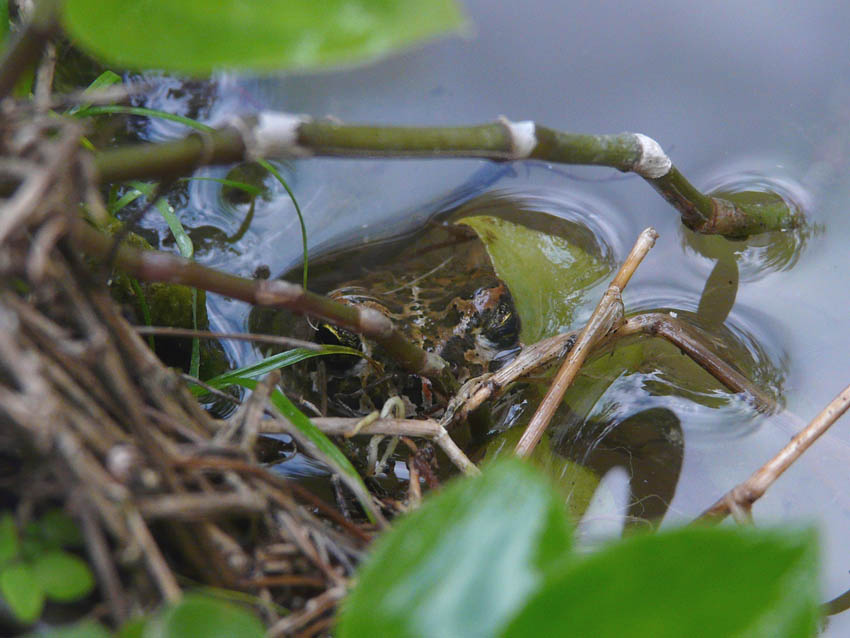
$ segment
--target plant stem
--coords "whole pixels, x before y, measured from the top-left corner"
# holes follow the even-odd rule
[[[41,0],[35,4],[29,20],[13,39],[10,45],[6,47],[0,62],[0,100],[10,95],[22,74],[33,68],[34,64],[40,59],[45,44],[55,31],[58,25],[58,14],[59,2],[55,0]]]
[[[178,256],[151,250],[139,250],[122,244],[115,256],[115,264],[125,272],[141,280],[174,283],[202,289],[257,305],[285,307],[295,312],[323,318],[373,339],[388,351],[390,356],[407,370],[430,378],[442,393],[449,395],[457,389],[457,382],[443,359],[433,353],[429,353],[410,341],[394,327],[389,319],[378,311],[342,304],[322,295],[311,292],[296,284],[283,281],[251,280],[215,270]],[[113,240],[81,222],[73,229],[77,246],[89,255],[103,259],[110,255],[113,248]]]
[[[351,157],[443,158],[454,157],[482,158],[498,161],[533,159],[564,164],[605,166],[639,174],[679,211],[685,225],[696,232],[741,238],[762,232],[795,228],[803,223],[802,213],[775,194],[751,192],[713,196],[704,194],[692,185],[671,162],[657,142],[641,134],[591,135],[566,133],[531,122],[513,122],[503,119],[489,124],[453,127],[403,127],[350,125],[275,112],[263,112],[255,117],[233,117],[225,127],[168,143],[131,146],[103,152],[94,159],[102,182],[109,182],[137,178],[169,177],[184,174],[201,165],[231,162],[247,159],[318,156]]]

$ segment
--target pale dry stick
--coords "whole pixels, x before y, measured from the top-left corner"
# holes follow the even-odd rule
[[[294,348],[302,348],[314,351],[320,351],[322,346],[314,342],[281,336],[251,333],[239,333],[217,332],[162,326],[134,326],[135,331],[142,336],[148,335],[178,337],[249,341]]]
[[[574,379],[590,352],[597,343],[623,321],[623,309],[621,292],[630,279],[637,267],[654,244],[658,236],[657,232],[652,228],[646,228],[640,235],[631,251],[597,306],[565,360],[515,448],[515,454],[520,457],[527,457],[537,445],[556,410],[561,403],[564,394]]]
[[[268,629],[267,636],[271,638],[277,638],[292,634],[295,630],[334,608],[346,594],[346,588],[342,586],[334,586],[313,599],[309,600],[302,610],[286,616],[277,623]]]
[[[266,403],[271,392],[280,379],[280,370],[273,370],[260,381],[252,393],[242,404],[234,415],[227,420],[226,425],[215,433],[213,441],[218,444],[225,444],[230,442],[239,430],[243,430],[241,447],[245,450],[251,450],[256,437],[258,425],[265,411]]]
[[[178,585],[175,577],[161,553],[158,546],[139,511],[126,504],[124,513],[127,525],[133,537],[141,549],[149,570],[163,597],[169,603],[177,602],[182,597],[182,592]]]
[[[720,522],[730,513],[739,512],[749,514],[752,506],[781,475],[787,469],[823,434],[831,427],[833,423],[845,413],[850,405],[850,386],[847,386],[801,431],[772,459],[751,475],[747,480],[733,488],[699,516],[696,520],[702,522]]]
[[[241,493],[192,493],[172,494],[137,498],[136,504],[145,520],[165,519],[174,520],[201,521],[214,517],[253,515],[263,513],[267,508],[267,501],[255,492]]]
[[[575,344],[579,331],[572,331],[547,338],[524,348],[515,359],[494,373],[488,373],[471,379],[465,383],[449,402],[440,424],[447,429],[454,423],[465,420],[469,414],[478,408],[487,400],[498,394],[511,383],[557,359],[561,359],[569,353]]]
[[[469,459],[451,438],[446,430],[436,421],[429,419],[380,419],[360,428],[359,435],[377,435],[408,436],[429,439],[441,448],[458,469],[468,475],[476,475],[480,472],[473,462]],[[335,435],[345,435],[361,420],[357,418],[345,418],[327,417],[310,419],[312,423],[326,434]],[[275,420],[264,420],[261,425],[261,432],[266,433],[290,433],[287,429]]]
[[[624,338],[641,335],[662,338],[675,346],[732,392],[742,393],[757,411],[771,413],[780,409],[775,400],[759,388],[732,366],[716,354],[693,327],[678,319],[663,313],[642,313],[627,318],[617,330],[604,337],[593,350],[594,353]],[[574,331],[553,336],[524,348],[514,361],[497,371],[469,380],[451,400],[441,421],[444,427],[449,428],[452,423],[461,421],[487,400],[497,395],[510,384],[554,360],[563,358],[574,347],[579,331]]]
[[[100,523],[97,518],[95,505],[91,502],[82,490],[78,490],[71,499],[73,509],[79,517],[89,559],[97,574],[101,594],[106,601],[115,625],[121,625],[127,620],[129,613],[127,598],[121,579],[112,557],[107,540]]]

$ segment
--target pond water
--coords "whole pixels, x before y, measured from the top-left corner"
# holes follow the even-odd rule
[[[632,3],[532,1],[512,4],[470,0],[465,4],[472,28],[470,36],[446,38],[359,70],[278,78],[221,77],[205,119],[214,123],[230,113],[272,108],[362,122],[429,125],[479,123],[504,115],[516,120],[529,119],[563,130],[590,133],[641,132],[656,138],[684,174],[701,188],[769,185],[803,204],[812,226],[806,237],[789,237],[790,253],[770,249],[762,239],[740,244],[693,239],[676,214],[643,180],[611,170],[526,164],[494,165],[472,160],[430,161],[301,160],[284,170],[305,212],[311,251],[402,231],[476,194],[494,190],[521,195],[536,194],[564,209],[585,211],[620,261],[641,229],[654,225],[661,237],[623,295],[627,311],[663,308],[685,313],[697,311],[706,281],[719,258],[737,262],[740,281],[725,327],[771,370],[762,379],[781,393],[787,414],[761,416],[741,405],[712,409],[670,389],[677,382],[664,373],[619,377],[602,400],[625,417],[640,410],[663,410],[678,420],[685,443],[680,474],[664,525],[687,521],[778,451],[800,423],[808,421],[850,381],[850,288],[846,284],[850,189],[850,39],[850,3],[818,3],[645,1]],[[845,418],[774,486],[753,510],[758,523],[817,521],[824,545],[824,597],[831,598],[850,588],[850,422]],[[300,260],[300,238],[293,208],[283,191],[274,191],[272,199],[258,203],[254,225],[232,249],[201,251],[199,260],[245,276],[265,263],[276,276]],[[240,223],[223,204],[214,182],[193,182],[180,215],[187,226],[217,225],[233,232]],[[244,330],[248,307],[211,296],[209,306],[215,329]],[[182,133],[171,124],[150,123],[143,135],[158,140]],[[850,633],[850,613],[831,618],[829,636]],[[242,364],[256,356],[249,346],[228,345],[230,357]],[[168,109],[180,108],[166,90],[147,105]],[[225,169],[210,169],[205,174],[223,177]]]

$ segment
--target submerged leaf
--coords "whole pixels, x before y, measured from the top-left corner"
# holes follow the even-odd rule
[[[82,47],[109,63],[132,68],[155,68],[195,74],[208,74],[215,69],[232,68],[260,70],[311,69],[368,60],[443,32],[460,28],[463,23],[462,15],[454,0],[327,0],[321,3],[310,0],[266,0],[262,2],[244,2],[240,0],[69,0],[65,3],[64,22],[69,32]]]
[[[497,275],[506,283],[512,294],[522,325],[521,338],[524,343],[531,343],[569,328],[573,323],[575,310],[582,301],[584,292],[608,273],[608,265],[561,236],[542,232],[499,217],[484,215],[463,218],[458,222],[472,227],[485,244]]]
[[[547,566],[564,554],[571,545],[570,529],[560,499],[543,478],[524,463],[514,460],[488,466],[481,477],[456,481],[426,501],[420,509],[397,521],[392,530],[378,540],[372,555],[361,570],[358,585],[345,604],[338,629],[339,637],[370,636],[492,636],[538,586]]]

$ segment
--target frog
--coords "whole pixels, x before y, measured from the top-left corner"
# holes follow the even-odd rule
[[[376,309],[390,319],[409,340],[444,359],[459,383],[496,370],[511,361],[520,352],[520,321],[509,288],[495,273],[483,244],[473,230],[447,221],[432,221],[424,228],[410,234],[335,253],[314,261],[309,287],[341,303]],[[381,407],[388,398],[396,395],[403,401],[406,416],[439,418],[451,397],[443,396],[428,379],[401,369],[380,347],[350,331],[327,323],[295,317],[286,311],[255,309],[250,321],[252,332],[272,331],[328,345],[345,345],[362,353],[363,357],[337,354],[313,358],[284,371],[283,385],[290,394],[318,414],[359,418]],[[294,270],[283,278],[297,280],[301,271]]]

